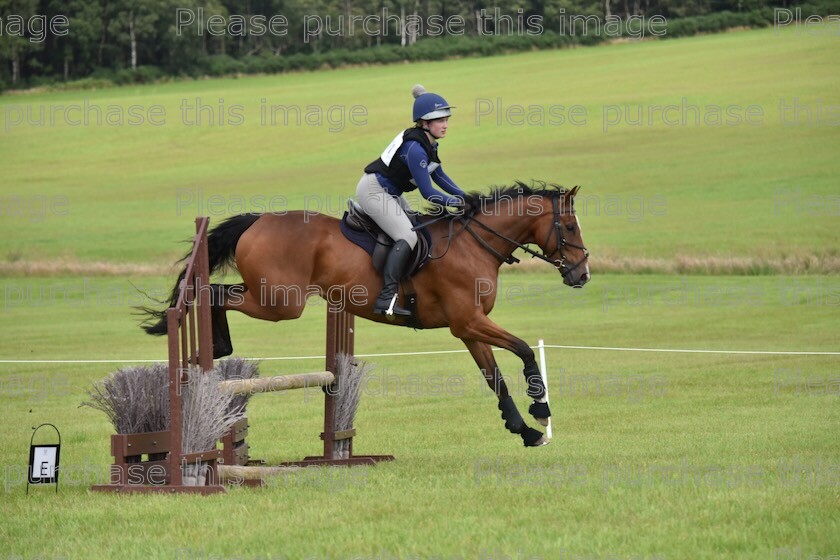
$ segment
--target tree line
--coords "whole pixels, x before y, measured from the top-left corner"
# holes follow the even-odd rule
[[[805,14],[840,13],[840,0],[825,0],[815,3],[761,0],[516,0],[505,3],[471,0],[0,0],[0,89],[90,81],[118,83],[151,81],[166,76],[191,76],[283,71],[358,63],[386,63],[401,60],[432,60],[449,56],[480,55],[532,48],[556,48],[571,43],[593,43],[615,34],[636,37],[658,33],[647,22],[666,22],[659,33],[670,37],[742,25],[757,26],[772,24],[773,10],[801,8]]]

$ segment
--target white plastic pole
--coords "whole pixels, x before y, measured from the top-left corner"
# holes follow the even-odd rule
[[[547,378],[547,373],[545,357],[545,347],[543,339],[539,339],[538,345],[540,364],[542,378],[546,392],[546,401],[550,406],[549,395],[549,390]],[[552,429],[551,418],[549,417],[546,429],[546,435],[548,439],[552,439]]]

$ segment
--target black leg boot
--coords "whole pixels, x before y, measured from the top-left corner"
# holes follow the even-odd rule
[[[391,249],[386,259],[383,271],[384,285],[374,305],[374,313],[406,317],[411,316],[411,312],[398,306],[396,301],[398,296],[399,284],[408,261],[411,255],[410,245],[405,240],[397,240]]]

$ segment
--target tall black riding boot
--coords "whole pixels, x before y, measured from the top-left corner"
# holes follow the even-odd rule
[[[411,312],[397,305],[399,283],[403,275],[404,270],[411,255],[410,245],[404,240],[399,240],[394,243],[387,256],[383,269],[384,285],[374,305],[374,313],[399,316],[410,316]]]

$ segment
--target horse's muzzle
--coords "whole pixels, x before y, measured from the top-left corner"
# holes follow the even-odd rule
[[[569,286],[575,288],[582,288],[591,278],[588,267],[587,265],[586,267],[580,270],[580,273],[575,273],[578,271],[575,271],[571,274],[564,276],[564,283]]]

